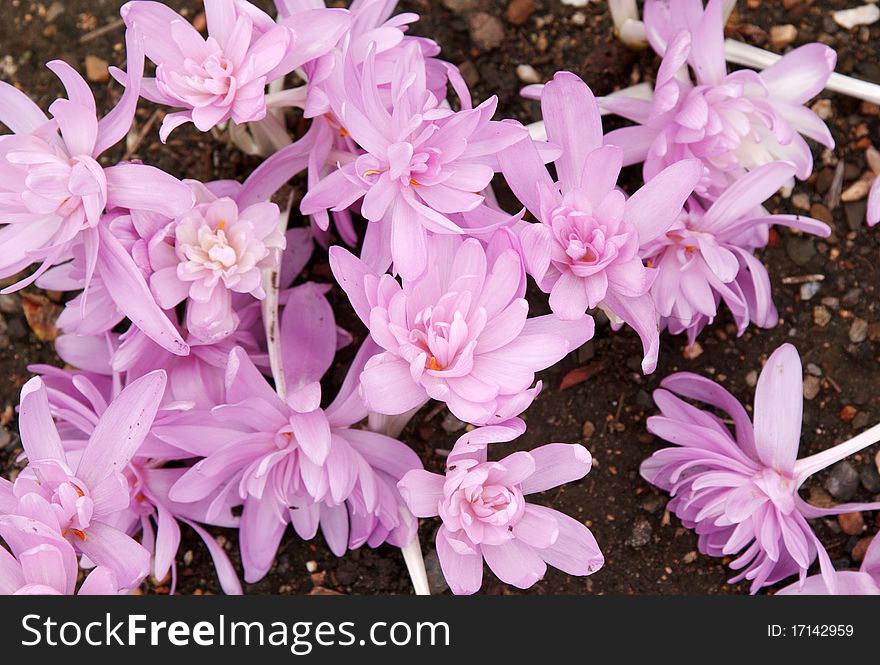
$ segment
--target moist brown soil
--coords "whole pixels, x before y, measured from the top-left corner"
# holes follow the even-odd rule
[[[880,364],[880,314],[875,303],[880,281],[877,265],[880,236],[863,225],[865,201],[840,204],[838,194],[868,170],[864,151],[873,143],[880,146],[879,108],[842,96],[823,94],[820,101],[839,146],[831,153],[816,149],[816,172],[809,182],[796,185],[793,199],[774,198],[767,206],[775,212],[796,212],[795,200],[834,227],[833,237],[821,241],[780,230],[760,255],[770,272],[781,323],[773,330],[750,329],[739,339],[726,311],[699,337],[700,350],[686,351],[686,339],[665,335],[658,370],[647,378],[639,373],[640,343],[631,331],[612,334],[606,324],[598,326],[595,339],[541,376],[546,388],[525,415],[530,429],[517,445],[528,448],[550,441],[581,442],[591,450],[596,463],[587,478],[543,495],[539,499],[589,524],[607,557],[605,568],[589,578],[573,578],[552,569],[528,594],[705,594],[746,593],[746,585],[729,585],[726,561],[698,555],[696,537],[665,511],[665,497],[639,478],[639,463],[664,443],[647,434],[644,420],[654,412],[650,394],[664,376],[683,369],[712,377],[750,405],[755,377],[768,355],[784,341],[794,343],[818,380],[818,394],[804,404],[804,454],[829,447],[880,420]],[[436,39],[448,59],[461,66],[477,101],[498,94],[500,115],[528,122],[539,119],[538,105],[520,98],[516,66],[530,63],[544,81],[560,68],[575,71],[600,94],[653,77],[658,62],[652,53],[629,51],[613,38],[605,3],[591,3],[579,10],[555,0],[536,0],[521,25],[509,21],[506,0],[414,0],[400,5],[423,16],[413,32]],[[60,92],[60,85],[42,63],[60,57],[84,72],[87,57],[95,56],[124,67],[123,31],[117,22],[120,0],[67,0],[63,2],[8,0],[0,27],[0,77],[28,92],[44,109]],[[854,4],[849,0],[744,0],[728,25],[728,35],[779,52],[817,39],[839,50],[839,72],[880,82],[880,23],[846,32],[831,21],[830,12]],[[288,532],[272,570],[262,582],[246,587],[248,593],[326,593],[369,594],[412,592],[400,552],[393,548],[362,549],[337,560],[319,537],[306,544]],[[224,135],[200,135],[190,127],[179,128],[165,147],[156,138],[161,112],[143,103],[132,142],[109,156],[139,158],[178,175],[201,179],[244,178],[258,163],[230,146]],[[21,449],[13,411],[30,362],[58,362],[49,344],[40,342],[24,317],[20,296],[0,298],[0,473],[12,478]],[[460,434],[444,409],[425,407],[401,436],[420,454],[427,468],[440,469],[443,454]],[[179,593],[220,593],[210,560],[196,535],[185,527],[178,563]],[[867,528],[862,536],[846,536],[835,518],[814,523],[837,566],[848,567],[858,539],[877,532],[877,514],[865,514]],[[441,579],[432,543],[437,521],[422,521],[421,537],[432,579]],[[502,32],[495,48],[479,48],[470,27],[487,20]],[[358,341],[365,335],[338,289],[332,295],[340,323],[350,328]],[[793,44],[781,49],[770,43],[770,27],[793,23],[799,32]],[[100,111],[111,107],[121,92],[113,82],[92,83]],[[560,391],[561,378],[580,366],[596,370],[591,379]],[[326,255],[318,250],[305,278],[330,281]],[[821,275],[819,292],[804,301],[798,280],[807,275]],[[202,8],[198,0],[165,3],[197,22]],[[338,386],[354,351],[345,350],[327,381]],[[483,592],[493,594],[520,593],[487,574]],[[236,564],[238,560],[236,533],[215,529]],[[808,482],[803,494],[821,500],[826,472]],[[857,468],[874,464],[875,446],[853,460]],[[144,593],[168,593],[168,582],[146,581]],[[638,171],[628,169],[623,185],[638,186]],[[544,312],[547,298],[533,293],[533,309]],[[868,322],[867,340],[852,327],[856,321]],[[871,500],[871,494],[861,486],[854,499]],[[839,161],[844,180],[834,177]]]

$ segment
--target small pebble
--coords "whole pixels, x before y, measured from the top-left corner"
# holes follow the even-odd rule
[[[825,327],[830,323],[832,316],[829,310],[824,306],[816,306],[813,310],[813,319],[815,324],[820,327]]]
[[[880,473],[874,465],[868,464],[862,464],[859,469],[859,475],[862,486],[867,491],[872,494],[880,493]]]
[[[871,182],[867,180],[861,179],[855,182],[842,192],[841,197],[841,201],[848,202],[858,201],[864,199],[869,193]]]
[[[844,534],[853,536],[862,534],[866,529],[866,525],[863,516],[861,512],[856,512],[854,513],[846,513],[838,515],[838,522]]]
[[[860,480],[858,473],[851,463],[844,461],[834,465],[825,481],[824,486],[827,491],[836,499],[840,501],[848,501],[852,499],[858,489]]]
[[[653,528],[648,520],[644,518],[638,518],[633,525],[632,531],[629,537],[624,543],[634,548],[641,548],[649,543],[653,532]]]
[[[756,370],[749,371],[745,377],[745,381],[748,386],[753,388],[756,386],[758,378],[758,373]]]
[[[867,4],[857,7],[833,12],[832,16],[835,23],[844,28],[849,29],[863,25],[869,25],[874,23],[880,19],[880,9],[874,4]]]
[[[582,430],[582,436],[583,440],[590,440],[595,433],[596,427],[593,422],[588,420],[583,423]]]
[[[466,427],[466,423],[462,421],[450,412],[447,411],[442,420],[441,426],[446,433],[450,434],[458,432],[462,430]]]
[[[505,30],[503,25],[498,18],[485,12],[478,12],[470,16],[468,20],[471,38],[477,48],[483,51],[490,51],[500,46],[505,40]]]
[[[840,420],[844,422],[852,422],[856,416],[858,412],[856,408],[850,405],[845,405],[841,410],[839,414]]]
[[[861,538],[856,544],[851,552],[851,556],[854,562],[858,563],[862,561],[864,558],[868,548],[873,540],[874,536],[870,537]]]
[[[517,76],[523,83],[530,84],[541,83],[541,77],[534,67],[528,64],[521,64],[517,66],[516,71]]]
[[[523,25],[529,18],[535,10],[535,4],[534,0],[512,0],[508,6],[506,14],[508,21],[515,25]]]
[[[808,301],[817,294],[821,287],[821,282],[806,282],[800,286],[800,296],[802,301]]]
[[[107,61],[96,56],[90,55],[86,55],[85,60],[86,77],[90,81],[96,83],[105,83],[110,80],[109,65]]]
[[[782,48],[791,44],[797,39],[798,31],[794,25],[788,24],[770,27],[770,43],[775,48]]]
[[[820,99],[813,104],[811,108],[822,120],[829,120],[833,115],[833,107],[830,100],[824,99]]]
[[[818,377],[822,377],[823,373],[822,369],[814,363],[808,363],[806,367],[807,373],[813,376]]]
[[[815,245],[812,238],[802,237],[789,237],[786,241],[785,249],[787,253],[793,262],[799,266],[806,266],[815,257],[816,253]]]
[[[313,560],[310,560],[306,562],[306,567],[308,572],[310,573],[314,573],[318,570],[318,566],[317,562]]]
[[[689,345],[684,349],[683,353],[683,357],[689,360],[693,360],[699,357],[703,354],[703,349],[699,342],[694,342],[694,345]]]
[[[813,376],[808,376],[804,378],[803,385],[803,392],[805,400],[813,400],[819,393],[821,389],[821,381],[817,378]]]
[[[860,343],[865,341],[868,336],[868,322],[860,318],[855,318],[852,323],[849,330],[849,338],[854,343]]]
[[[791,197],[791,201],[794,206],[800,209],[805,211],[809,210],[811,205],[810,198],[808,194],[801,192],[797,192]]]

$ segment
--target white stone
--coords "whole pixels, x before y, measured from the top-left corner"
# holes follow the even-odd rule
[[[855,8],[837,11],[832,14],[834,21],[839,25],[847,29],[862,25],[869,25],[874,23],[880,19],[880,8],[873,4],[867,4]]]
[[[517,76],[523,83],[532,84],[541,83],[541,78],[537,71],[530,64],[521,64],[517,66],[516,71]]]

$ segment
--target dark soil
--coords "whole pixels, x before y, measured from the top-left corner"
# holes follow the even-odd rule
[[[805,403],[803,455],[827,448],[880,420],[880,315],[876,302],[880,281],[877,265],[880,237],[863,224],[865,201],[840,204],[838,195],[867,170],[865,151],[872,143],[880,146],[880,108],[828,93],[823,98],[838,148],[830,154],[816,150],[816,172],[809,182],[797,185],[792,200],[773,199],[767,206],[775,212],[796,212],[795,201],[835,228],[832,238],[821,241],[780,230],[762,255],[771,275],[781,324],[769,332],[752,327],[739,339],[727,313],[702,333],[699,349],[686,350],[686,339],[664,335],[659,368],[650,378],[639,374],[640,343],[630,331],[613,334],[603,325],[592,342],[543,375],[544,391],[525,415],[530,428],[519,445],[527,448],[551,441],[583,442],[593,454],[596,466],[586,478],[540,498],[591,526],[607,558],[606,567],[590,578],[572,578],[552,569],[529,593],[710,594],[747,592],[746,585],[727,586],[727,562],[697,555],[695,536],[664,510],[665,498],[638,477],[639,463],[663,443],[646,433],[644,420],[654,412],[650,394],[664,376],[684,369],[712,377],[749,405],[755,377],[768,355],[784,341],[794,343],[818,380],[818,395]],[[614,39],[604,2],[577,9],[553,0],[536,0],[520,26],[509,21],[506,0],[414,0],[400,5],[423,16],[413,30],[440,42],[446,58],[461,66],[477,100],[498,94],[500,115],[528,122],[539,118],[537,104],[520,99],[516,65],[531,64],[544,81],[560,68],[577,72],[600,94],[653,77],[657,63],[653,53],[629,51]],[[84,71],[87,55],[123,66],[124,50],[118,0],[66,0],[62,2],[9,0],[0,27],[0,77],[21,87],[45,108],[60,92],[60,85],[42,63],[60,57]],[[335,559],[320,539],[305,544],[290,534],[283,543],[275,567],[263,581],[246,589],[251,593],[411,593],[402,557],[395,548],[363,549]],[[880,82],[880,24],[847,32],[832,22],[830,11],[852,6],[851,0],[744,0],[728,25],[728,35],[775,51],[769,36],[771,26],[794,23],[799,33],[790,48],[817,39],[839,50],[839,72]],[[128,157],[140,158],[178,175],[206,180],[223,177],[245,178],[257,163],[229,146],[223,136],[203,136],[188,127],[176,131],[167,147],[158,143],[156,110],[144,103],[137,118],[138,131],[151,124],[143,140],[130,146]],[[24,318],[19,295],[0,299],[0,468],[7,478],[16,473],[15,457],[21,452],[13,412],[29,363],[57,360],[50,345],[39,341]],[[437,469],[458,434],[446,411],[428,406],[402,435],[420,454],[427,467]],[[209,558],[195,535],[184,528],[178,587],[181,593],[219,593]],[[844,536],[836,519],[817,521],[817,531],[838,566],[858,567],[849,557],[860,536]],[[496,21],[501,37],[497,47],[480,51],[469,31],[476,22]],[[429,567],[440,580],[433,547],[434,521],[424,521],[420,532]],[[598,370],[592,378],[563,392],[559,388],[562,377],[583,365]],[[112,83],[92,83],[101,110],[111,106],[121,90]],[[358,340],[363,336],[338,289],[333,298],[341,324],[350,326]],[[803,301],[798,281],[807,275],[822,275],[818,293]],[[324,253],[318,252],[307,277],[327,281],[329,274]],[[202,11],[198,0],[166,3],[193,19]],[[809,481],[803,494],[825,500],[822,475]],[[485,593],[519,593],[486,575]],[[859,469],[873,464],[877,446],[852,460]],[[341,353],[331,381],[339,382],[352,351]],[[168,584],[147,581],[143,592],[167,593]],[[857,319],[868,323],[868,338],[850,333]],[[865,537],[878,531],[877,515],[867,514]],[[228,531],[226,548],[237,562],[237,537]],[[842,183],[834,178],[837,163],[844,162]],[[629,185],[638,185],[636,171],[629,169]],[[861,486],[855,500],[872,500]],[[119,159],[127,150],[122,146],[110,157]],[[544,298],[537,297],[533,307],[544,309]]]

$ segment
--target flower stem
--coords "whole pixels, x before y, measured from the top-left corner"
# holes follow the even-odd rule
[[[878,424],[866,430],[849,440],[841,443],[829,449],[808,457],[798,460],[795,464],[794,472],[798,487],[811,475],[827,467],[880,441],[880,422]]]
[[[280,343],[279,303],[281,263],[281,253],[275,265],[264,270],[262,277],[266,296],[262,303],[262,311],[271,370],[277,393],[282,399],[286,399],[287,389]],[[281,213],[279,217],[279,229],[286,234],[290,210],[289,204]]]
[[[410,543],[401,548],[408,572],[411,578],[416,595],[430,595],[430,589],[417,531]],[[401,508],[400,513],[402,518],[408,522],[414,518],[405,510]]]

